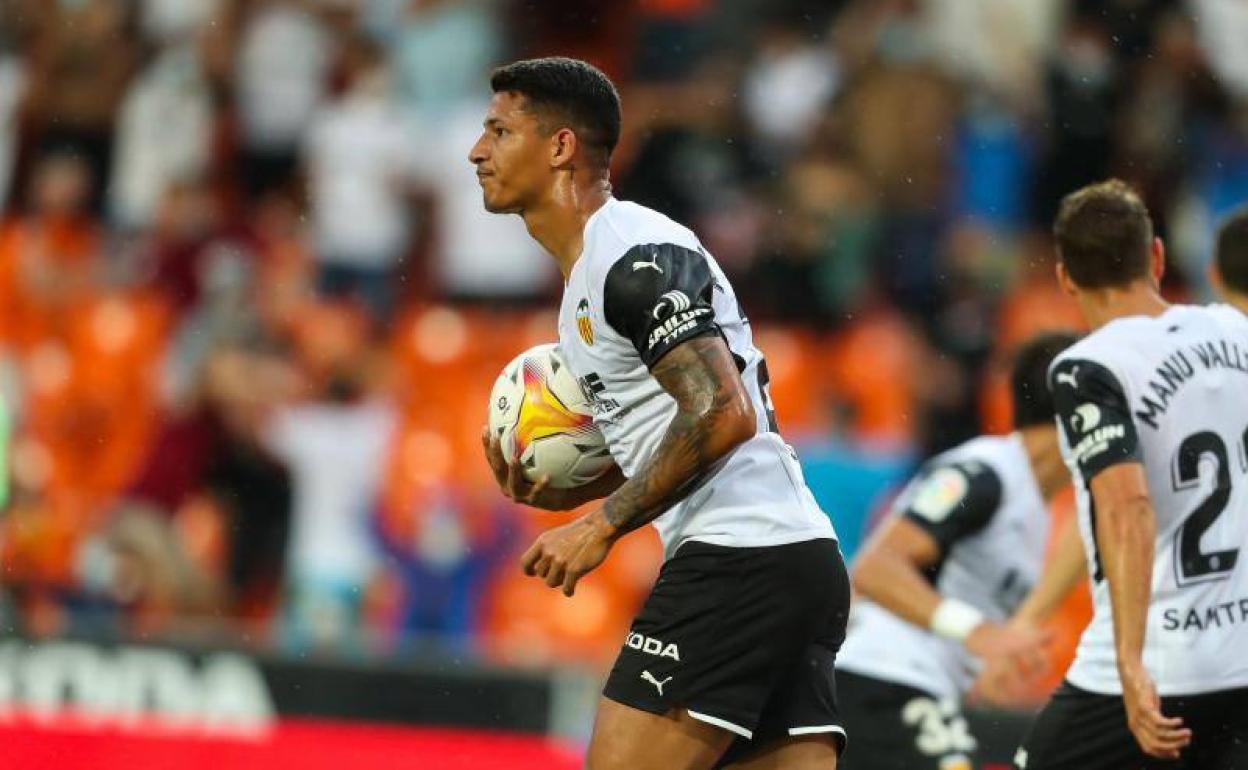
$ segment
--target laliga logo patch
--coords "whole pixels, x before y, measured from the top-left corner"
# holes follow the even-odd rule
[[[652,315],[655,320],[661,320],[676,313],[686,310],[692,305],[687,295],[678,290],[671,290],[662,295],[652,311]]]
[[[582,299],[578,304],[575,313],[576,323],[579,335],[587,346],[592,346],[594,343],[594,333],[590,316],[590,309],[587,299]]]
[[[949,467],[936,470],[922,483],[910,505],[911,510],[933,523],[938,523],[948,517],[969,491],[969,482],[965,474],[957,468]]]

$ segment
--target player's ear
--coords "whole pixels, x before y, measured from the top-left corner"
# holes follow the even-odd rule
[[[1151,275],[1159,287],[1165,272],[1165,249],[1163,241],[1158,237],[1154,237],[1151,249]]]
[[[1077,292],[1077,287],[1071,278],[1062,261],[1059,258],[1055,263],[1055,273],[1059,286],[1063,292],[1072,297],[1076,296]]]
[[[569,128],[565,127],[557,130],[552,134],[550,141],[550,161],[552,168],[564,167],[571,163],[577,151],[579,142],[574,131]]]

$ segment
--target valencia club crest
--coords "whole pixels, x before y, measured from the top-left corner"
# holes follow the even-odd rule
[[[582,299],[578,304],[575,313],[576,325],[581,338],[587,346],[592,346],[594,342],[594,333],[590,313],[590,307],[587,299]]]

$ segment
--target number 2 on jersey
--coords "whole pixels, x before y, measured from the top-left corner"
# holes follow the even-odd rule
[[[1238,561],[1239,549],[1235,548],[1209,552],[1202,552],[1200,542],[1202,537],[1225,511],[1231,499],[1232,486],[1231,459],[1226,443],[1216,432],[1202,431],[1187,437],[1181,444],[1175,459],[1173,480],[1175,490],[1179,491],[1193,487],[1199,483],[1201,459],[1211,454],[1218,465],[1213,490],[1187,517],[1176,536],[1175,549],[1176,577],[1180,585],[1203,581],[1223,579],[1234,569]],[[1248,472],[1245,463],[1248,456],[1248,429],[1244,430],[1240,443],[1238,461],[1243,476]]]

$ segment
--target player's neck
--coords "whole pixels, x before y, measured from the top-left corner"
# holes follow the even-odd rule
[[[1162,297],[1156,286],[1149,281],[1140,280],[1126,287],[1080,291],[1077,299],[1083,315],[1091,328],[1095,330],[1119,318],[1137,316],[1157,317],[1166,312],[1170,306]]]
[[[1034,476],[1044,499],[1048,501],[1070,482],[1069,472],[1061,456],[1056,428],[1047,426],[1020,429],[1019,433]]]
[[[560,179],[550,190],[548,195],[540,204],[526,208],[522,215],[530,235],[555,258],[564,279],[568,277],[583,248],[585,226],[591,216],[611,198],[611,186],[605,174],[579,180],[574,172]]]

